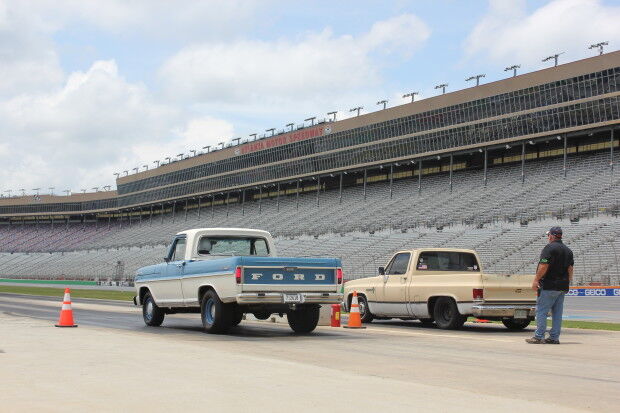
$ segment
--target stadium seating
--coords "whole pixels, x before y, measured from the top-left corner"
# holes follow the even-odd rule
[[[579,283],[620,283],[617,243],[620,237],[620,222],[617,217],[620,174],[614,174],[609,167],[609,153],[569,155],[566,178],[562,171],[562,158],[526,162],[525,181],[521,181],[521,163],[489,167],[487,185],[483,185],[483,171],[459,171],[454,173],[450,192],[447,174],[425,175],[419,192],[417,177],[395,180],[391,197],[387,181],[368,184],[365,195],[362,185],[344,188],[341,200],[337,191],[321,191],[317,205],[316,193],[275,197],[238,204],[225,205],[196,209],[139,220],[105,223],[72,223],[68,225],[31,224],[0,226],[0,277],[101,279],[129,279],[139,266],[161,261],[171,236],[185,229],[199,227],[250,227],[268,230],[274,234],[280,254],[296,256],[341,256],[347,278],[375,275],[377,266],[384,265],[389,256],[398,249],[421,247],[460,247],[477,249],[489,272],[532,273],[535,269],[537,255],[545,242],[544,232],[548,227],[559,224],[565,227],[566,241],[576,254],[576,276]]]

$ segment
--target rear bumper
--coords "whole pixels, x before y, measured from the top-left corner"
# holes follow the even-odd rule
[[[285,304],[284,299],[284,293],[275,293],[242,293],[237,295],[236,298],[238,304]],[[344,295],[340,293],[309,293],[299,293],[302,297],[302,302],[296,304],[341,304]]]
[[[473,315],[479,317],[515,317],[515,315],[520,315],[525,314],[527,318],[534,318],[536,311],[536,306],[528,304],[507,304],[503,305],[485,304],[473,304],[472,311]]]

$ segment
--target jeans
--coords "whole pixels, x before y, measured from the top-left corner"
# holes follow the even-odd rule
[[[552,290],[541,290],[537,299],[536,318],[537,327],[534,336],[543,340],[547,325],[547,315],[551,309],[552,317],[552,327],[549,333],[549,339],[558,340],[560,336],[565,292]]]

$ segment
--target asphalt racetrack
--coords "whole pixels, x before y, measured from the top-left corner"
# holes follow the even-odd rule
[[[60,303],[56,298],[0,294],[0,404],[4,411],[65,411],[72,409],[104,411],[134,410],[164,411],[198,409],[225,409],[229,411],[376,411],[499,411],[615,411],[620,403],[620,332],[565,329],[561,338],[562,345],[527,345],[523,339],[532,335],[532,327],[522,332],[510,332],[500,325],[466,324],[462,331],[447,331],[422,327],[416,322],[387,321],[372,324],[365,330],[351,330],[320,327],[311,335],[295,336],[285,324],[244,321],[227,335],[209,335],[202,332],[199,314],[168,315],[161,328],[147,328],[142,322],[140,310],[127,303],[98,300],[74,299],[73,310],[79,328],[61,329],[52,327],[58,318]]]

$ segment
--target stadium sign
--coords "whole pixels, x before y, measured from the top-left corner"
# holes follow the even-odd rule
[[[601,286],[601,287],[571,288],[567,294],[569,296],[587,296],[585,297],[607,296],[620,297],[620,287]]]
[[[321,136],[325,133],[323,125],[318,127],[310,128],[284,134],[249,143],[244,145],[240,149],[240,154],[246,154],[283,145],[291,143],[305,140]]]

